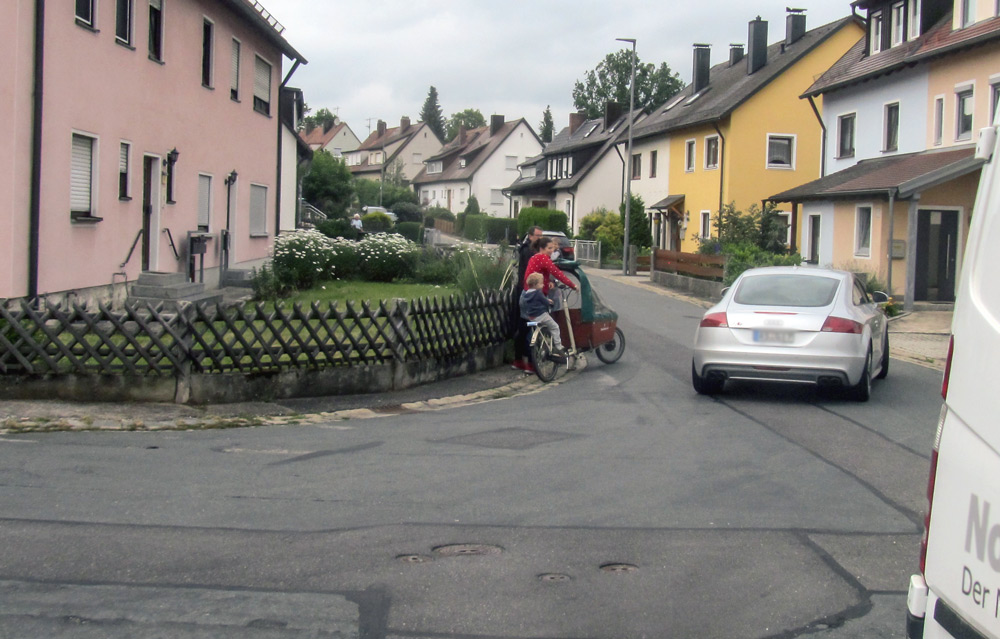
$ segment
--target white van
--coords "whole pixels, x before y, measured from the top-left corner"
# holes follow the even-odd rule
[[[911,576],[908,597],[907,637],[932,639],[1000,637],[1000,391],[1000,183],[1000,151],[997,147],[997,119],[992,127],[981,131],[976,156],[986,160],[971,220],[971,226],[954,311],[951,342],[942,390],[944,399],[934,443],[928,487],[929,505],[921,551],[921,573]]]

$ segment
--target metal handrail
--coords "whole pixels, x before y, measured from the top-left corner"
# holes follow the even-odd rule
[[[178,252],[173,239],[172,234],[169,228],[164,228],[162,232],[166,233],[168,236],[168,240],[171,248],[175,256],[175,259],[179,260],[181,259]]]
[[[137,234],[133,242],[129,252],[124,262],[120,263],[120,268],[124,268],[131,258],[137,245],[139,240],[143,234],[143,229],[140,229]]]

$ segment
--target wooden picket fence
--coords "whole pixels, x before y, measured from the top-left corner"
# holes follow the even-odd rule
[[[142,304],[115,311],[101,304],[93,311],[79,304],[61,305],[40,301],[0,304],[0,375],[48,375],[71,374],[134,376],[237,372],[248,374],[298,368],[319,368],[457,358],[480,348],[500,344],[513,333],[513,292],[493,291],[459,297],[368,303],[294,305],[289,307],[250,303],[230,305],[185,305],[179,308]]]
[[[654,249],[652,253],[651,267],[653,271],[667,272],[721,281],[724,277],[726,257],[719,255],[707,255],[692,253],[685,253],[660,249]]]

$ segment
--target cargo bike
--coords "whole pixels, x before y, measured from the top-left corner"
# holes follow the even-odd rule
[[[552,282],[557,292],[556,299],[561,302],[561,308],[554,308],[550,314],[559,325],[564,353],[556,354],[554,338],[547,329],[529,320],[529,351],[536,374],[544,383],[554,380],[560,367],[572,370],[585,362],[585,353],[592,350],[603,363],[610,364],[617,362],[624,352],[625,340],[623,332],[617,325],[618,314],[601,301],[579,263],[572,261],[559,261],[557,265],[567,277],[576,283],[577,289],[573,290],[557,281]]]

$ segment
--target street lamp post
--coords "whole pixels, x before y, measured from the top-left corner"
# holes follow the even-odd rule
[[[632,44],[631,66],[630,99],[626,162],[626,190],[623,259],[623,274],[628,276],[629,272],[630,229],[632,165],[633,132],[635,80],[636,38],[616,38],[616,40]]]

